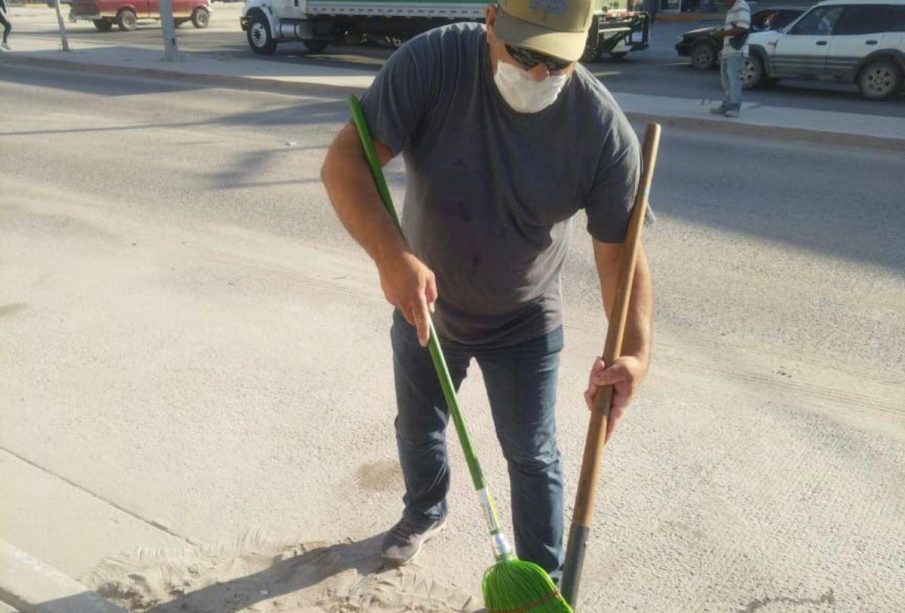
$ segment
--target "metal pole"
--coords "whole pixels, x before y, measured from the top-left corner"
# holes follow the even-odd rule
[[[159,0],[159,6],[164,44],[164,61],[177,61],[179,58],[171,0]]]
[[[70,51],[68,43],[68,39],[64,21],[61,10],[59,0],[55,0],[54,4],[62,43],[62,49],[65,53]]]

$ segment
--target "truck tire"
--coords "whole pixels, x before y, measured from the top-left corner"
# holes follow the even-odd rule
[[[246,33],[248,43],[254,53],[265,55],[273,54],[277,47],[277,43],[273,38],[268,20],[263,14],[258,12],[250,19]]]
[[[316,54],[320,53],[326,49],[331,43],[331,41],[325,40],[306,40],[303,41],[308,53],[312,54]]]
[[[209,25],[210,17],[209,11],[200,7],[194,10],[192,14],[191,19],[194,27],[198,29],[204,29]]]
[[[599,23],[600,17],[596,15],[592,18],[592,22],[589,29],[584,51],[580,59],[581,62],[592,63],[600,61],[601,57],[599,31]]]
[[[587,45],[580,59],[581,62],[590,63],[599,62],[601,55],[599,49],[595,46]]]
[[[901,90],[903,85],[903,75],[892,58],[880,58],[867,63],[858,74],[857,83],[863,97],[873,100],[882,100],[891,98]]]
[[[104,18],[102,19],[97,19],[93,20],[93,24],[98,31],[104,32],[108,32],[112,29],[113,25],[113,19]]]
[[[116,17],[117,24],[120,30],[125,31],[131,31],[135,30],[137,22],[137,15],[130,9],[126,8],[121,10]]]

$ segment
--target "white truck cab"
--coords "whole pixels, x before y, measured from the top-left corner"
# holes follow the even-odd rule
[[[310,53],[321,53],[332,43],[351,38],[367,36],[383,36],[395,41],[402,41],[434,27],[460,21],[483,21],[489,0],[468,0],[456,2],[445,2],[433,0],[413,1],[372,0],[368,1],[340,0],[246,0],[240,19],[240,24],[247,37],[250,48],[257,54],[272,54],[281,42],[303,42]],[[647,48],[650,19],[647,13],[619,9],[617,0],[608,4],[598,0],[594,19],[583,61],[594,61],[606,55],[619,59],[632,50]]]

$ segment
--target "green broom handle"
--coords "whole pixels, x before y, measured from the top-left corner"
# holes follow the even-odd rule
[[[428,317],[430,336],[428,346],[437,375],[457,432],[475,488],[480,495],[487,525],[494,542],[495,556],[499,559],[511,557],[511,550],[499,527],[499,520],[479,463],[472,446],[457,400],[454,386],[445,361],[432,320]],[[378,192],[385,207],[401,235],[402,231],[382,170],[358,97],[350,96],[349,101],[354,123],[357,129],[364,153]]]

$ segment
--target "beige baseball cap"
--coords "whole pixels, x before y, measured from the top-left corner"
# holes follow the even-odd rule
[[[593,18],[593,0],[499,0],[499,9],[494,28],[495,35],[504,42],[511,45],[521,47],[567,61],[577,61],[582,55],[586,45],[588,30]]]

